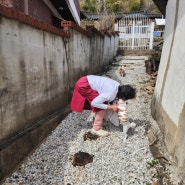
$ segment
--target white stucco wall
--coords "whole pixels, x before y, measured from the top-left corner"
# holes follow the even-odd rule
[[[177,169],[174,173],[181,177],[183,179],[185,179],[185,149],[184,145],[185,141],[185,1],[183,0],[176,1],[172,0],[168,0],[167,9],[164,41],[160,63],[155,90],[152,101],[151,112],[154,118],[158,123],[161,129],[163,134],[164,142],[169,152],[175,160],[177,165]]]
[[[185,47],[185,2],[184,0],[180,0],[178,8],[176,1],[169,0],[167,7],[166,23],[165,32],[165,36],[161,59],[160,64],[157,81],[155,91],[155,95],[159,102],[161,102],[162,107],[163,107],[168,115],[176,125],[178,125],[179,117],[182,111],[183,106],[185,101]]]

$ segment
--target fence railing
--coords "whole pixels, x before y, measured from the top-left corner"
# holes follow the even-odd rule
[[[123,50],[130,49],[153,49],[154,28],[154,22],[153,22],[146,16],[139,14],[132,14],[128,16],[125,16],[123,19],[119,20],[115,28],[115,29],[119,31],[119,49],[125,49]]]
[[[153,49],[153,42],[154,28],[154,24],[153,22],[149,25],[139,25],[139,26],[134,24],[131,26],[129,26],[119,27],[119,48],[126,49]]]

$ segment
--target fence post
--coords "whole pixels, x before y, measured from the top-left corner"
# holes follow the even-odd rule
[[[154,22],[152,22],[151,25],[150,36],[150,40],[149,49],[153,49],[153,45],[154,31]]]
[[[132,32],[132,49],[134,49],[134,42],[135,38],[134,40],[135,30],[135,21],[133,21]]]

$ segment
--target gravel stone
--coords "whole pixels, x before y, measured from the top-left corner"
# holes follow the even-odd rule
[[[135,123],[136,127],[129,130],[127,139],[125,139],[124,135],[120,128],[110,123],[103,128],[111,133],[109,136],[104,138],[100,137],[95,140],[88,140],[84,141],[83,135],[88,132],[92,125],[92,121],[88,119],[92,111],[85,111],[82,113],[78,113],[72,112],[65,118],[51,134],[35,151],[32,155],[27,158],[13,174],[6,179],[4,185],[9,182],[13,185],[23,184],[28,185],[146,185],[147,183],[158,182],[156,167],[148,168],[146,163],[154,159],[150,150],[148,138],[145,135],[145,129],[147,122],[151,122],[150,105],[151,98],[152,96],[146,93],[142,88],[149,79],[149,75],[145,71],[145,65],[144,61],[146,57],[122,57],[122,59],[112,65],[110,70],[102,75],[107,76],[118,81],[122,84],[129,84],[134,86],[137,90],[137,97],[133,100],[129,100],[127,106],[129,121]],[[73,155],[80,151],[86,152],[94,155],[93,162],[88,164],[84,167],[78,166],[74,167],[69,159]],[[118,68],[120,64],[124,64],[126,72],[126,76],[122,77],[119,75]],[[157,167],[161,167],[159,163]]]

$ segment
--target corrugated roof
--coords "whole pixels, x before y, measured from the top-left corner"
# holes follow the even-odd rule
[[[121,12],[115,14],[115,18],[118,20],[122,19],[126,16],[129,16],[130,18],[137,17],[139,15],[144,15],[142,16],[147,17],[151,19],[160,18],[162,18],[163,15],[161,14],[157,14],[149,13],[146,11],[136,11],[134,12],[123,13]],[[103,14],[104,16],[105,14],[89,13],[84,13],[84,14],[88,20],[97,20],[101,18]]]

